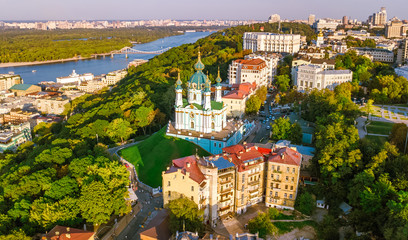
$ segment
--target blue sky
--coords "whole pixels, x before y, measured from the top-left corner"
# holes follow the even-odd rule
[[[267,19],[269,15],[276,13],[285,19],[306,19],[309,14],[314,14],[319,18],[329,17],[340,18],[345,15],[349,16],[353,19],[366,20],[367,16],[379,10],[381,6],[386,6],[389,18],[396,16],[402,19],[408,19],[408,7],[407,0],[192,0],[69,0],[0,0],[0,20],[46,20],[50,19],[61,20],[81,20],[104,19],[110,20],[143,19],[239,19],[246,20],[251,19],[260,20]]]

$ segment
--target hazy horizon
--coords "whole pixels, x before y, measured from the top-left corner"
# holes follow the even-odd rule
[[[395,0],[391,1],[379,0],[345,0],[341,2],[332,0],[287,0],[283,2],[276,0],[254,0],[250,2],[241,0],[229,0],[219,1],[213,0],[199,1],[175,0],[171,1],[157,0],[138,2],[127,0],[110,1],[106,0],[73,0],[69,1],[53,0],[21,0],[17,1],[7,0],[0,0],[0,20],[11,21],[84,20],[140,20],[163,19],[193,20],[266,20],[271,14],[279,14],[282,19],[306,19],[311,14],[315,14],[317,18],[334,18],[339,19],[345,15],[351,19],[366,20],[369,15],[380,10],[383,6],[387,8],[388,18],[397,17],[401,19],[408,19],[408,14],[406,7],[406,0]]]

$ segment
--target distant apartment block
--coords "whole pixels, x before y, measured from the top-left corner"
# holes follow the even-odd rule
[[[293,209],[298,187],[299,173],[302,160],[302,155],[294,149],[269,147],[259,147],[253,144],[243,144],[224,148],[222,153],[208,157],[191,156],[173,160],[171,167],[162,173],[163,181],[163,200],[165,205],[172,200],[183,197],[193,200],[204,213],[204,221],[208,221],[214,226],[218,218],[234,213],[240,214],[246,212],[248,207],[263,202],[268,206],[287,209]],[[265,199],[265,191],[267,194]]]
[[[281,34],[258,32],[245,32],[243,38],[243,49],[253,50],[252,52],[262,51],[271,52],[284,53],[288,53],[293,54],[298,52],[300,48],[300,40],[301,36],[294,34]]]
[[[23,82],[23,81],[20,75],[12,74],[0,74],[0,91],[3,90],[7,90],[11,88],[13,86],[17,84],[22,84]]]
[[[353,74],[351,70],[326,70],[320,66],[312,65],[306,65],[297,67],[294,81],[294,85],[296,86],[299,91],[302,91],[315,88],[319,90],[327,88],[333,90],[338,85],[345,82],[351,82]]]
[[[406,38],[401,41],[401,42],[398,49],[397,50],[397,58],[396,63],[401,65],[402,64],[408,63],[408,39]]]
[[[268,83],[268,67],[265,61],[256,57],[255,59],[239,59],[235,60],[230,64],[228,73],[229,85],[247,83],[253,84],[254,83],[257,87],[262,86],[266,86]]]
[[[358,47],[357,48],[353,48],[357,53],[359,55],[366,55],[371,56],[373,61],[383,62],[390,63],[394,62],[394,53],[391,51],[386,49],[378,48]]]
[[[408,30],[408,25],[404,24],[400,21],[393,21],[385,26],[385,34],[387,38],[398,38],[405,37]]]
[[[387,14],[386,9],[385,7],[381,7],[381,9],[379,12],[375,13],[374,13],[368,17],[367,23],[374,26],[384,26],[387,22]]]
[[[313,25],[313,28],[316,29],[317,32],[319,32],[323,30],[330,30],[334,31],[336,30],[338,25],[340,25],[340,23],[332,19],[320,19],[316,21],[315,21]]]
[[[125,70],[119,70],[108,73],[102,80],[104,84],[105,83],[107,85],[114,85],[124,78],[127,74],[127,71]]]
[[[50,114],[54,114],[58,115],[62,114],[65,108],[64,107],[66,104],[70,102],[70,100],[66,98],[60,97],[48,97],[50,98],[45,98],[35,99],[34,104],[37,108],[39,112]]]
[[[30,123],[26,122],[18,125],[10,125],[8,129],[0,130],[0,152],[4,152],[6,150],[16,150],[18,146],[19,146],[24,143],[32,140],[31,132]]]
[[[9,112],[10,113],[4,114],[0,114],[0,124],[4,125],[7,124],[18,125],[23,123],[28,122],[30,123],[30,127],[32,128],[36,125],[37,119],[36,121],[36,117],[40,116],[40,114],[21,110],[22,109],[14,109]]]
[[[128,68],[132,66],[136,67],[147,62],[148,62],[148,60],[140,59],[136,59],[132,61],[128,64]]]
[[[108,85],[102,81],[98,80],[90,80],[92,81],[82,82],[82,83],[78,85],[78,89],[81,91],[89,93],[93,93],[101,90]]]
[[[408,81],[408,65],[406,65],[401,67],[395,68],[395,73],[399,76],[405,77]]]

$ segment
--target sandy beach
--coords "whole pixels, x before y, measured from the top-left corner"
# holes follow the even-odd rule
[[[84,57],[74,57],[72,58],[56,60],[39,61],[29,62],[14,62],[4,63],[0,63],[0,68],[13,67],[25,66],[38,65],[46,64],[59,63],[71,61],[75,61],[82,60],[91,59],[95,57],[82,58]]]

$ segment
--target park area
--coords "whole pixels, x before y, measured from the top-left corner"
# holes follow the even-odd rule
[[[145,140],[135,145],[125,149],[122,149],[119,154],[125,159],[134,165],[140,181],[152,187],[157,187],[162,185],[162,173],[170,164],[172,160],[183,157],[196,154],[196,151],[199,156],[209,156],[210,154],[199,146],[185,140],[172,137],[166,136],[166,128],[162,128],[162,129]]]
[[[389,135],[391,132],[392,126],[395,124],[391,122],[373,121],[367,125],[367,133],[385,135]]]

